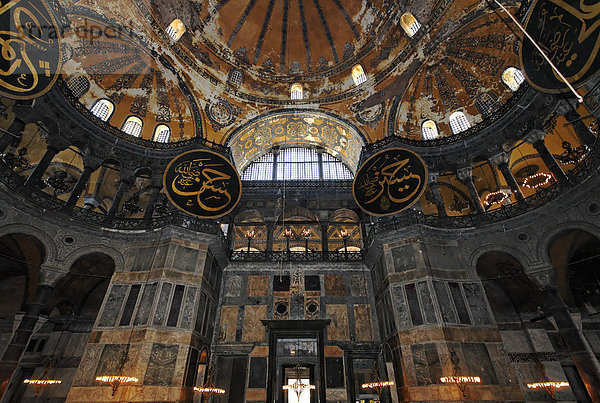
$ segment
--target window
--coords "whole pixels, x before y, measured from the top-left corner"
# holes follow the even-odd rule
[[[451,130],[453,134],[457,134],[466,130],[470,128],[470,125],[464,113],[460,111],[456,111],[450,115],[449,120]]]
[[[138,118],[134,116],[130,116],[125,122],[121,130],[126,133],[135,137],[140,137],[143,124],[141,120],[141,119]]]
[[[401,25],[404,30],[409,37],[413,37],[420,28],[422,26],[410,12],[405,12],[401,17]]]
[[[229,83],[234,86],[237,87],[242,84],[243,80],[243,74],[240,70],[236,69],[232,69],[229,75]]]
[[[358,86],[363,83],[367,80],[366,74],[364,72],[363,68],[360,64],[353,66],[352,73],[352,77],[356,86]]]
[[[83,76],[73,76],[68,79],[66,84],[69,89],[75,98],[79,98],[85,94],[89,90],[90,86],[89,82],[87,78]]]
[[[113,111],[114,111],[114,107],[113,103],[105,99],[101,99],[94,104],[91,109],[91,113],[98,118],[103,121],[108,121]]]
[[[296,83],[292,85],[291,90],[291,99],[294,100],[302,100],[303,98],[303,90],[302,85]]]
[[[492,115],[499,105],[497,96],[490,92],[481,93],[477,98],[475,102],[476,107],[480,114],[485,118],[486,118]]]
[[[524,80],[524,76],[520,70],[514,67],[508,67],[502,74],[502,81],[513,91],[517,91]]]
[[[154,134],[153,140],[156,142],[165,143],[169,142],[170,136],[170,129],[168,126],[161,124],[156,127]]]
[[[439,134],[436,123],[432,120],[427,120],[422,123],[422,136],[423,140],[432,140],[437,138],[440,137]]]
[[[241,180],[252,180],[256,181],[273,180],[351,180],[353,176],[349,169],[339,160],[326,152],[320,152],[314,149],[306,148],[285,148],[276,153],[272,152],[261,157],[250,164],[244,171],[241,176]]]
[[[178,19],[176,19],[167,27],[166,32],[171,40],[175,42],[179,40],[186,30],[186,28],[182,21]]]

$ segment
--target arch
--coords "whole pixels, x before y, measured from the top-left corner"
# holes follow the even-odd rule
[[[267,226],[266,226],[263,214],[256,209],[241,211],[234,219],[234,250],[249,251],[259,251],[267,249]]]
[[[127,118],[124,123],[121,129],[124,132],[135,137],[140,137],[143,126],[142,120],[138,117],[132,115]]]
[[[293,100],[302,100],[303,98],[303,89],[302,85],[298,83],[293,83],[290,90],[291,98]]]
[[[526,253],[517,248],[513,245],[497,244],[486,244],[474,250],[469,257],[469,269],[472,274],[477,274],[477,262],[481,256],[491,253],[504,253],[513,256],[521,265],[526,271],[534,264],[535,257],[531,257]]]
[[[440,137],[438,129],[436,124],[433,120],[429,119],[424,121],[423,122],[421,126],[423,140],[432,140]]]
[[[184,23],[179,19],[174,19],[170,24],[165,30],[170,39],[174,42],[177,42],[186,31],[186,28]]]
[[[0,238],[11,233],[22,233],[38,240],[44,248],[45,252],[44,254],[45,258],[42,264],[56,261],[55,260],[57,255],[57,248],[54,237],[36,227],[25,224],[10,224],[0,227]]]
[[[358,222],[360,221],[359,217],[357,213],[349,209],[345,208],[340,209],[336,210],[330,215],[330,222]]]
[[[64,267],[68,267],[71,268],[77,260],[87,255],[96,254],[101,254],[107,256],[114,261],[115,269],[114,267],[114,272],[119,272],[124,271],[125,259],[121,251],[111,246],[97,244],[95,245],[87,246],[79,248],[71,252],[64,258],[63,263]]]
[[[170,139],[171,133],[170,127],[164,124],[161,124],[156,126],[155,131],[154,129],[153,141],[163,143],[168,143]]]
[[[110,101],[106,99],[100,99],[94,103],[90,111],[91,113],[99,119],[105,122],[109,120],[112,115],[114,111],[114,104]]]
[[[453,134],[457,134],[466,130],[470,128],[470,124],[464,113],[461,111],[454,111],[449,117],[449,123],[451,130]]]
[[[358,64],[352,68],[352,77],[355,84],[357,86],[367,81],[367,78],[363,68],[362,65]]]
[[[234,218],[234,223],[259,222],[264,222],[264,218],[263,214],[259,211],[255,209],[251,209],[249,210],[245,210],[236,215],[235,220]]]
[[[511,66],[504,70],[501,77],[504,84],[513,92],[518,90],[520,86],[524,81],[525,79],[523,74],[520,70],[516,68]]]
[[[410,12],[405,12],[401,17],[400,21],[403,29],[408,36],[412,38],[418,31],[420,29],[421,25],[416,19]]]

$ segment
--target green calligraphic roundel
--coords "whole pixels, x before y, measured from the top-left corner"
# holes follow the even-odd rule
[[[170,201],[179,209],[189,214],[204,218],[212,218],[224,215],[231,211],[237,204],[241,196],[241,181],[236,169],[228,160],[218,153],[206,150],[193,150],[181,154],[173,159],[169,164],[163,176],[163,186]]]
[[[354,199],[361,209],[369,214],[381,216],[395,214],[412,206],[421,197],[427,182],[427,168],[420,156],[409,150],[398,148],[391,148],[379,152],[368,159],[359,169],[355,177],[353,184]]]
[[[60,30],[52,13],[44,0],[16,0],[0,5],[0,95],[13,99],[23,100],[36,98],[47,92],[54,84],[61,69],[62,63],[59,38]]]
[[[599,71],[600,65],[599,51],[600,45],[600,2],[585,2],[577,0],[536,0],[525,22],[526,30],[567,80],[575,87],[582,85]],[[568,87],[554,71],[541,54],[528,39],[524,39],[520,48],[520,57],[525,75],[530,85],[541,91],[553,93],[568,91]]]

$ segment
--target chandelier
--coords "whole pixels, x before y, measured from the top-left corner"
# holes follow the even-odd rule
[[[386,387],[390,387],[396,384],[392,381],[385,381],[381,380],[378,374],[378,370],[377,366],[376,361],[373,361],[372,371],[373,377],[373,381],[368,383],[362,384],[361,387],[363,389],[374,389],[377,393],[379,397],[379,400],[381,400],[381,395]]]
[[[478,376],[461,376],[460,361],[457,354],[454,350],[451,350],[450,360],[453,366],[453,376],[444,376],[440,378],[440,381],[445,384],[456,384],[461,392],[464,399],[467,397],[466,389],[468,384],[477,384],[481,383],[481,378]]]
[[[282,389],[284,390],[291,391],[295,393],[299,399],[301,394],[308,390],[308,391],[317,389],[315,385],[304,383],[301,376],[301,372],[302,368],[298,362],[294,369],[296,374],[296,378],[295,378],[293,383],[287,385],[283,385]]]
[[[96,381],[109,384],[112,388],[112,395],[114,396],[118,387],[122,384],[135,383],[139,381],[136,377],[123,376],[119,375],[106,375],[104,376],[99,376],[95,378]]]
[[[552,178],[550,174],[542,172],[537,173],[532,175],[527,176],[523,183],[523,187],[531,189],[536,189],[540,187],[544,186],[549,183]]]
[[[555,394],[557,390],[563,387],[568,387],[571,385],[567,382],[563,381],[551,381],[548,377],[546,373],[544,364],[540,360],[536,355],[535,361],[535,365],[536,369],[540,374],[541,382],[529,383],[526,386],[530,389],[542,389],[546,391],[551,398],[551,399],[555,399]]]
[[[588,146],[584,145],[581,145],[577,147],[572,147],[571,143],[567,141],[563,141],[562,146],[564,150],[560,155],[554,155],[557,160],[563,165],[570,164],[576,164],[583,160],[590,150]]]
[[[224,389],[213,386],[213,379],[215,370],[214,369],[214,365],[211,363],[207,371],[205,383],[200,387],[194,387],[193,390],[202,394],[205,400],[214,394],[217,395],[223,395],[227,392]]]
[[[505,190],[499,190],[494,192],[490,192],[486,197],[484,202],[486,206],[488,208],[495,204],[501,204],[506,200],[509,198],[509,192]]]

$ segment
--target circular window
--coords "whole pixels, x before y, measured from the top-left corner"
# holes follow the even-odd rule
[[[517,239],[520,241],[524,242],[528,240],[529,238],[529,236],[528,235],[524,233],[521,233],[517,235]]]
[[[276,302],[275,308],[276,314],[279,316],[285,315],[287,313],[288,309],[288,304],[284,302],[278,302],[277,304]]]
[[[591,215],[596,215],[600,213],[600,203],[596,202],[592,202],[587,205],[587,212]]]
[[[315,301],[311,301],[307,303],[306,307],[306,311],[311,315],[312,315],[318,312],[318,303]]]
[[[66,236],[63,240],[64,243],[68,245],[72,245],[75,241],[75,238],[71,236]]]

